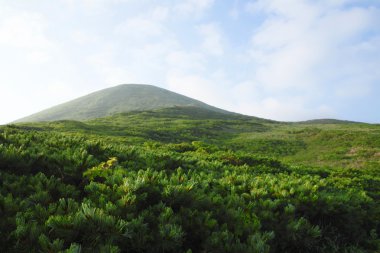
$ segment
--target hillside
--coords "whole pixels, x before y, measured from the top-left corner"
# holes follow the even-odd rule
[[[154,86],[148,85],[125,84],[101,90],[54,107],[45,110],[18,120],[15,122],[29,122],[44,121],[67,120],[80,120],[80,121],[108,116],[118,113],[148,110],[178,106],[189,106],[203,108],[214,112],[231,113],[221,109],[211,106],[197,100]]]
[[[314,119],[312,120],[302,121],[298,123],[313,124],[351,124],[349,123],[353,124],[362,123],[362,122],[349,121],[345,120],[331,119]]]
[[[138,112],[128,112],[82,122],[69,120],[47,122],[25,123],[0,127],[0,215],[0,252],[134,252],[230,253],[235,252],[279,253],[328,252],[376,253],[380,248],[378,236],[380,232],[380,126],[367,124],[306,124],[273,122],[239,115],[231,115],[185,106]]]
[[[92,94],[74,103],[99,98],[98,106],[107,104],[103,98],[116,96],[126,90],[149,90],[142,93],[136,93],[135,110],[111,113],[103,110],[105,117],[90,118],[81,121],[69,120],[26,122],[0,127],[0,252],[23,253],[53,252],[74,253],[107,252],[200,253],[204,252],[219,253],[241,252],[246,253],[377,253],[380,249],[380,126],[375,125],[332,120],[319,120],[296,123],[279,122],[227,112],[202,104],[170,105],[143,110],[139,106],[143,99],[142,95],[158,89],[163,94],[156,101],[162,105],[165,96],[190,101],[164,90],[149,86],[136,87],[126,85]],[[68,115],[76,112],[66,107]]]
[[[179,107],[165,108],[154,110],[128,112],[82,122],[74,121],[38,122],[17,124],[24,129],[32,129],[85,134],[97,138],[107,138],[114,142],[122,139],[124,143],[137,144],[141,145],[148,141],[164,143],[186,143],[194,141],[201,141],[209,145],[215,145],[220,149],[247,152],[254,154],[270,157],[292,164],[321,167],[329,167],[360,168],[380,166],[380,126],[371,124],[346,122],[342,121],[311,123],[304,122],[296,123],[277,122],[238,114],[226,114],[196,107]]]

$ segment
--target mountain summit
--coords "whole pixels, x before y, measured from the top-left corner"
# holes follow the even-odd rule
[[[101,90],[62,104],[53,107],[37,113],[18,120],[15,122],[34,122],[38,121],[73,120],[86,120],[108,116],[119,113],[134,111],[152,110],[180,106],[190,106],[205,109],[216,112],[230,113],[230,112],[211,106],[202,102],[165,89],[150,85],[130,84],[125,84]]]

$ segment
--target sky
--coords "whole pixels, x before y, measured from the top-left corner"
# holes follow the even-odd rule
[[[380,1],[376,0],[54,0],[0,0],[0,124],[4,124],[39,111],[101,89],[127,83],[150,84],[174,91],[224,109],[249,115],[284,121],[296,121],[319,118],[334,118],[375,123],[380,123]]]

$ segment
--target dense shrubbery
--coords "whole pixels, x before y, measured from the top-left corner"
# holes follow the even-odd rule
[[[260,253],[293,252],[376,252],[379,248],[378,234],[380,230],[380,184],[379,169],[330,169],[288,166],[274,159],[254,155],[250,153],[224,150],[198,141],[178,144],[163,144],[149,141],[143,145],[124,145],[122,140],[108,143],[105,138],[98,136],[96,140],[79,133],[59,133],[9,127],[2,127],[0,133],[0,252],[255,252]]]

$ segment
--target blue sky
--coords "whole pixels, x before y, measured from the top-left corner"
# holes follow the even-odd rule
[[[166,0],[34,0],[0,0],[0,83],[1,105],[0,124],[4,124],[30,114],[94,91],[124,83],[140,83],[157,85],[228,110],[271,119],[295,121],[316,118],[333,118],[380,123],[380,1],[350,0]]]

